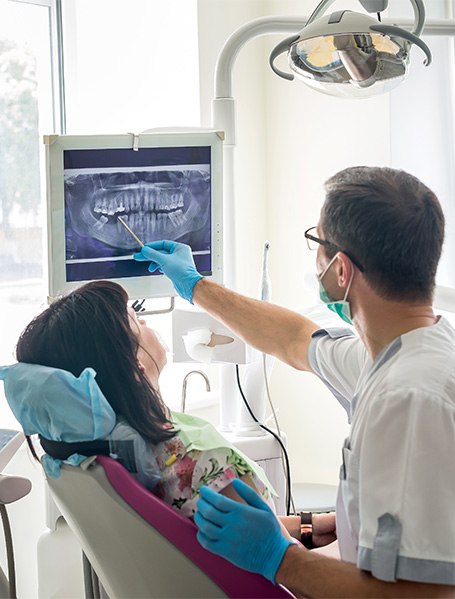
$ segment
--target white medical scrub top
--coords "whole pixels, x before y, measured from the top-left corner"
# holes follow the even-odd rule
[[[455,329],[441,316],[436,324],[411,331],[394,340],[372,362],[360,340],[350,329],[331,329],[315,331],[310,347],[309,359],[314,372],[324,381],[347,411],[351,422],[350,434],[344,443],[337,504],[337,532],[342,560],[355,563],[360,569],[370,571],[376,578],[387,581],[402,579],[428,583],[455,584]]]

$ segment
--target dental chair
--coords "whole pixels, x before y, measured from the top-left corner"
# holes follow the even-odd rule
[[[291,598],[295,596],[282,586],[275,586],[262,576],[242,570],[224,559],[205,550],[196,539],[197,528],[195,524],[141,486],[121,464],[106,456],[97,456],[86,460],[80,467],[62,465],[60,479],[48,478],[49,487],[56,504],[79,543],[84,554],[84,576],[86,597],[104,597],[106,592],[109,599],[142,598],[183,598],[225,597],[238,598]],[[93,581],[101,583],[101,591]]]

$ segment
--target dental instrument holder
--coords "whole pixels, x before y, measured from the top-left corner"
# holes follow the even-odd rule
[[[204,363],[211,364],[248,364],[252,359],[252,351],[244,342],[221,323],[206,313],[194,307],[175,309],[172,315],[173,350],[174,362]],[[231,343],[209,344],[212,334],[232,339]],[[198,349],[207,349],[202,361],[198,356]]]
[[[162,309],[158,310],[147,310],[144,308],[142,306],[144,300],[138,304],[141,307],[137,310],[134,305],[134,304],[140,300],[135,301],[132,306],[134,310],[142,316],[153,315],[165,314],[173,312],[175,305],[175,297],[170,297],[170,304],[169,308]]]
[[[182,362],[219,364],[223,366],[230,365],[235,369],[235,365],[239,364],[241,368],[241,382],[243,391],[252,411],[260,422],[264,422],[265,414],[265,388],[263,354],[250,347],[221,323],[206,313],[195,308],[173,310],[172,319],[173,345],[173,362]],[[221,413],[220,422],[226,422],[226,416],[223,412],[226,406],[235,407],[235,418],[227,421],[229,426],[220,430],[227,432],[233,430],[237,436],[261,436],[265,434],[257,422],[252,419],[241,397],[237,384],[236,384],[231,396],[222,398],[220,407]],[[228,343],[216,344],[210,347],[209,343],[212,335],[231,338],[232,342]],[[274,360],[271,356],[266,356],[266,368],[269,376]]]

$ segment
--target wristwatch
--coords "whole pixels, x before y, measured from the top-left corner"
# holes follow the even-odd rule
[[[300,528],[301,532],[301,536],[300,540],[303,545],[308,549],[312,549],[316,546],[313,543],[313,537],[312,512],[300,512],[301,526]]]

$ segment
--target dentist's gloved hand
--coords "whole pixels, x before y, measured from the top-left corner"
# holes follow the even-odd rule
[[[268,506],[251,487],[236,478],[232,483],[236,492],[246,501],[247,505],[234,501],[204,486],[200,490],[201,497],[197,503],[197,509],[194,520],[199,528],[197,536],[198,540],[203,547],[227,559],[236,565],[244,569],[261,574],[274,583],[276,574],[287,548],[293,543],[282,534],[279,524],[275,516]]]
[[[154,272],[159,269],[164,274],[171,280],[178,294],[184,299],[192,303],[192,298],[194,285],[203,277],[197,270],[193,258],[190,246],[177,242],[166,240],[161,240],[145,244],[140,251],[134,255],[134,259],[138,261],[149,261],[150,263],[148,270]]]

